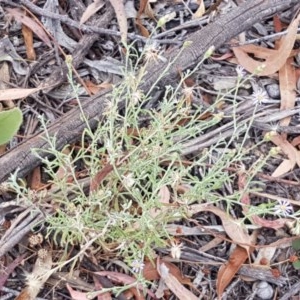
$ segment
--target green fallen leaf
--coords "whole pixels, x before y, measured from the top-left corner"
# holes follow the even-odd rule
[[[0,112],[0,145],[2,145],[8,142],[17,132],[22,122],[23,117],[22,114],[21,110],[18,108],[14,108],[9,110]]]
[[[300,268],[300,261],[298,260],[297,260],[293,262],[293,265],[295,269],[299,270]]]
[[[293,249],[297,251],[300,250],[300,239],[297,239],[292,241],[292,245]]]

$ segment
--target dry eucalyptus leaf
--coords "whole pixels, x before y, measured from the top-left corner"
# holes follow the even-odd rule
[[[285,155],[287,155],[293,165],[297,163],[298,166],[300,166],[300,151],[299,151],[285,138],[281,135],[276,133],[271,136],[271,140],[276,146],[280,147],[280,148]]]
[[[233,251],[230,256],[228,262],[222,265],[218,271],[216,287],[217,287],[218,300],[219,298],[220,300],[225,289],[230,283],[235,275],[247,259],[249,255],[245,249],[239,246],[237,246]]]
[[[264,62],[258,61],[251,58],[248,54],[247,50],[244,46],[238,47],[234,47],[233,51],[238,60],[240,65],[241,65],[248,71],[252,73],[256,73],[261,70],[258,75],[261,76],[267,76],[273,74],[283,67],[293,48],[297,35],[298,25],[300,18],[300,13],[297,18],[292,22],[288,28],[288,34],[282,38],[280,46],[278,49],[273,51],[273,53],[267,56]],[[262,65],[264,67],[261,71]]]
[[[10,82],[10,75],[9,66],[7,62],[5,61],[1,63],[0,70],[0,90],[4,90],[7,89],[8,85],[4,82]],[[6,100],[3,101],[6,106],[6,107],[11,108],[15,107],[14,102],[11,100],[4,101]],[[0,109],[1,111],[1,106]]]
[[[174,294],[178,299],[183,300],[189,299],[190,300],[197,300],[198,298],[181,284],[174,275],[171,274],[169,269],[164,262],[163,264],[158,264],[158,269],[157,267],[158,272],[166,285]]]
[[[29,89],[17,88],[14,88],[10,89],[0,90],[0,101],[9,100],[14,100],[27,97],[28,96],[42,89],[40,88],[33,88]]]
[[[123,44],[124,43],[126,43],[127,39],[127,34],[128,30],[127,25],[127,20],[125,8],[123,1],[119,0],[109,0],[115,11],[117,19],[120,29],[121,36]]]
[[[104,6],[105,2],[102,0],[94,0],[94,2],[89,5],[84,12],[80,20],[80,24],[84,24],[91,16],[95,14]]]
[[[198,2],[199,6],[197,10],[194,14],[192,18],[195,19],[199,18],[203,16],[205,12],[205,7],[204,2],[203,0],[199,0]]]
[[[246,231],[245,228],[242,223],[238,220],[233,219],[232,217],[222,210],[217,207],[211,205],[195,204],[196,205],[192,205],[189,207],[189,211],[192,215],[193,214],[203,211],[209,211],[213,213],[218,216],[221,220],[225,231],[230,238],[231,238],[233,242],[239,245],[249,251],[250,246],[251,242],[251,238]]]
[[[47,34],[44,30],[37,22],[25,15],[25,13],[23,11],[16,8],[7,8],[6,10],[9,14],[10,15],[15,18],[15,20],[25,25],[31,29],[45,44],[51,48],[52,48],[51,42]]]
[[[281,110],[291,109],[295,107],[296,99],[296,79],[297,81],[295,67],[293,66],[294,60],[292,57],[290,57],[283,66],[279,71],[280,93],[281,98],[280,107]],[[283,126],[288,126],[290,122],[291,117],[286,117],[280,121],[280,125]]]
[[[290,161],[292,160],[288,159],[284,159],[271,175],[273,177],[279,177],[285,174],[293,169],[295,165],[296,164]]]

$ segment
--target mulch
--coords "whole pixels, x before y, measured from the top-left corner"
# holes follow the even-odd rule
[[[18,106],[22,109],[24,121],[17,135],[6,145],[0,147],[0,167],[15,163],[7,158],[18,148],[22,154],[24,145],[35,145],[36,138],[40,133],[39,115],[43,115],[48,122],[59,128],[72,117],[78,108],[71,88],[67,81],[68,68],[65,62],[67,55],[71,54],[74,73],[80,85],[79,96],[87,101],[107,92],[111,86],[122,82],[122,68],[124,64],[124,48],[120,42],[121,37],[114,9],[108,2],[84,24],[80,26],[80,19],[88,4],[80,0],[40,1],[31,2],[26,0],[15,1],[3,0],[0,4],[0,59],[0,89],[41,87],[42,90],[18,101],[8,100],[0,103],[0,110]],[[231,165],[223,172],[228,172],[230,179],[217,193],[224,199],[242,188],[240,178],[265,158],[275,145],[270,141],[264,141],[265,133],[273,130],[275,125],[286,116],[280,112],[280,83],[277,76],[252,76],[235,92],[227,93],[236,86],[238,62],[232,51],[232,43],[251,44],[273,49],[281,34],[274,34],[275,17],[280,19],[285,29],[297,14],[298,5],[289,7],[247,28],[235,41],[229,40],[216,50],[184,83],[183,88],[192,88],[191,105],[207,108],[215,104],[219,96],[223,97],[222,103],[212,109],[211,113],[225,116],[221,122],[208,128],[206,132],[182,145],[182,154],[188,162],[211,148],[216,158],[225,150],[219,140],[224,140],[223,144],[233,150],[242,144],[248,154],[241,164]],[[263,253],[258,268],[254,268],[247,260],[237,272],[224,291],[222,299],[300,299],[299,271],[292,263],[298,259],[298,252],[291,246],[296,237],[289,222],[278,228],[271,221],[278,222],[272,217],[267,216],[258,227],[257,246],[250,256],[253,261],[261,249],[275,248],[273,255]],[[175,266],[188,281],[182,283],[200,299],[217,299],[217,277],[220,266],[228,263],[234,249],[232,241],[222,226],[221,218],[210,212],[194,214],[193,219],[170,224],[178,243],[182,245],[179,258],[172,257],[170,248],[155,248],[157,255]],[[132,1],[126,0],[128,19],[128,39],[139,54],[150,38],[161,57],[183,44],[189,34],[199,31],[236,8],[241,1],[204,1],[206,13],[194,20],[191,16],[198,11],[200,1],[153,1],[143,13],[139,12],[139,5],[148,1]],[[1,224],[0,239],[0,299],[14,299],[26,284],[24,274],[32,271],[40,245],[30,247],[28,240],[32,234],[32,227],[44,218],[40,212],[33,213],[18,205],[14,194],[4,189],[6,178],[0,176],[0,218]],[[112,264],[112,257],[102,257],[98,253],[99,261],[92,261],[87,254],[76,267],[81,272],[70,275],[70,265],[50,277],[38,295],[42,299],[72,299],[66,283],[74,289],[89,291],[95,287],[91,272],[108,271],[123,272],[122,264]],[[251,205],[258,207],[267,201],[264,195],[274,195],[275,199],[288,199],[299,202],[300,171],[298,165],[279,176],[271,176],[286,157],[286,153],[268,157],[267,162],[252,180],[252,189],[258,188],[260,192],[251,194]],[[299,70],[300,60],[299,53],[294,56],[294,64],[297,78],[295,110],[290,113],[291,119],[288,127],[276,127],[279,133],[289,141],[295,140],[299,133],[299,89],[300,75]],[[33,30],[32,46],[25,43],[30,40],[24,24],[11,18],[7,9],[21,9],[23,14],[36,21],[36,26],[46,28],[53,38],[50,42],[52,47],[47,46],[46,41]],[[41,183],[47,185],[47,175],[43,173],[40,162],[31,158],[35,161],[27,165],[22,175],[29,183],[37,172],[41,174]],[[246,133],[226,144],[235,133],[235,122],[248,127]],[[117,285],[112,278],[102,275],[96,275],[103,288]],[[49,236],[42,244],[51,248],[58,258],[64,250],[55,245]],[[164,27],[156,30],[152,37],[146,37],[146,33],[154,29],[157,21],[165,16],[169,18]],[[252,94],[264,90],[268,99],[257,107]],[[141,299],[137,294],[121,293],[111,299]],[[244,214],[239,205],[229,212],[234,218],[243,218]],[[71,144],[78,136],[67,136],[72,130],[65,130],[61,140]],[[170,290],[166,289],[160,299],[178,299]],[[70,258],[81,250],[78,244],[67,251]],[[192,174],[201,178],[206,170],[200,168]],[[268,288],[272,292],[264,298],[261,293]],[[295,41],[294,50],[299,49],[299,40]],[[208,169],[214,162],[214,157],[207,164]],[[250,232],[256,228],[247,222]],[[82,130],[82,124],[76,123],[75,127]],[[40,231],[43,235],[46,229],[41,225]],[[222,209],[226,209],[226,204],[221,202]],[[178,70],[177,80],[183,70]],[[148,294],[145,299],[153,299]],[[244,166],[244,173],[239,168]],[[237,99],[238,105],[232,100]]]

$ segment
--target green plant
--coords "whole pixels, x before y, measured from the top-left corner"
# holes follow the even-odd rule
[[[167,224],[185,217],[188,206],[193,203],[226,201],[228,207],[239,203],[240,193],[235,193],[225,199],[217,191],[227,182],[231,181],[233,176],[223,170],[231,165],[243,161],[248,152],[242,151],[244,140],[238,149],[229,149],[228,144],[238,136],[238,132],[247,132],[246,122],[235,123],[236,132],[227,144],[222,140],[192,159],[187,164],[180,154],[182,143],[196,136],[218,123],[223,116],[214,115],[204,120],[198,117],[213,109],[194,108],[193,113],[184,92],[168,87],[164,97],[158,103],[156,109],[145,109],[143,104],[149,100],[137,87],[143,77],[143,67],[140,74],[135,74],[141,59],[131,48],[127,48],[127,53],[133,53],[127,57],[123,83],[113,88],[104,118],[95,130],[91,130],[87,122],[80,146],[69,151],[56,151],[55,137],[48,134],[45,122],[41,117],[41,121],[49,147],[48,151],[55,159],[41,158],[51,182],[56,191],[48,195],[49,202],[45,204],[45,197],[32,198],[32,192],[25,187],[20,188],[15,175],[12,179],[12,183],[19,196],[37,202],[37,206],[42,209],[50,204],[54,209],[46,217],[48,235],[53,237],[56,243],[62,246],[80,244],[83,252],[91,246],[124,258],[128,265],[136,269],[135,259],[143,260],[145,256],[155,258],[154,248],[169,246],[170,235],[167,229]],[[119,99],[126,100],[126,110],[121,114],[118,109]],[[204,170],[201,181],[192,171],[200,168]],[[79,179],[78,174],[79,168],[84,169],[87,174],[86,179]],[[69,81],[76,93],[78,87],[73,82],[70,66]],[[187,191],[183,194],[179,193],[180,187],[185,187]],[[57,176],[58,168],[65,176]],[[68,263],[79,257],[79,255],[66,262]],[[35,149],[36,155],[39,156],[39,149]]]
[[[2,145],[8,142],[15,135],[19,128],[22,122],[23,117],[22,114],[21,110],[18,108],[14,108],[12,109],[0,112],[0,145]]]

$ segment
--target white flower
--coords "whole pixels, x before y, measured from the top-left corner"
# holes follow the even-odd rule
[[[280,204],[275,205],[274,210],[274,214],[286,216],[292,215],[294,211],[292,206],[289,201],[285,200],[278,200],[278,203]]]
[[[245,77],[247,73],[246,72],[244,68],[240,65],[238,65],[235,70],[236,70],[237,75],[240,79],[241,78]]]
[[[128,173],[127,175],[122,175],[122,179],[123,177],[122,181],[123,185],[128,188],[131,188],[135,183],[134,177],[132,173]]]
[[[252,96],[255,102],[256,103],[260,104],[268,101],[269,99],[268,94],[266,93],[267,92],[261,89],[259,89],[253,93]]]
[[[143,261],[136,259],[131,262],[132,271],[136,273],[138,273],[143,270],[143,269],[145,265],[143,262]]]

